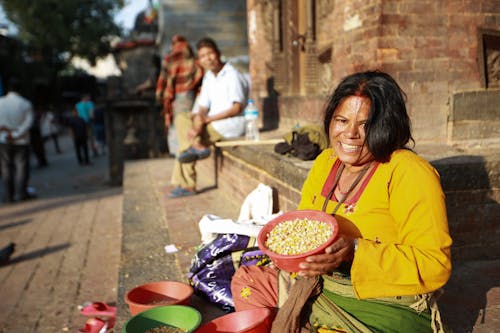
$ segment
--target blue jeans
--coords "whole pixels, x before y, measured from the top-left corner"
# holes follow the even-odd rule
[[[0,163],[3,185],[4,183],[4,201],[15,201],[27,199],[27,190],[29,175],[29,145],[0,144]]]

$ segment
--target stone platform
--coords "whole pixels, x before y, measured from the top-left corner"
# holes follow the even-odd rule
[[[197,225],[203,214],[211,213],[228,218],[236,219],[244,197],[261,182],[276,189],[276,202],[282,210],[293,209],[301,190],[296,187],[306,175],[311,163],[287,158],[282,158],[273,153],[271,145],[223,147],[216,160],[212,157],[198,163],[199,195],[169,200],[166,196],[170,191],[169,180],[174,160],[170,158],[126,162],[124,181],[123,240],[118,292],[118,329],[130,316],[123,300],[124,292],[132,287],[142,283],[165,279],[185,281],[190,262],[200,242],[200,236]],[[476,257],[483,253],[478,246],[470,247],[469,255],[455,256],[452,277],[444,289],[445,293],[439,303],[446,324],[456,332],[493,332],[499,327],[500,309],[500,262],[498,251],[483,257]],[[498,154],[491,154],[491,149],[486,149],[490,154],[473,155],[480,150],[464,150],[457,148],[446,150],[442,147],[430,147],[426,153],[421,149],[420,153],[427,158],[442,172],[448,168],[456,169],[455,178],[447,178],[457,189],[457,197],[462,191],[471,203],[476,200],[475,208],[479,209],[478,216],[492,214],[487,219],[477,218],[493,228],[485,237],[494,241],[483,244],[485,249],[496,248],[498,239],[495,215],[498,211]],[[194,295],[190,303],[201,311],[204,322],[224,314],[221,310]],[[491,188],[468,192],[465,188],[486,177]],[[481,227],[467,230],[470,234],[469,244],[477,244],[481,235]],[[477,167],[485,169],[481,177],[470,180],[469,175],[477,171]],[[163,247],[170,244],[175,245],[179,252],[167,254]],[[489,198],[490,202],[483,203],[481,198]]]

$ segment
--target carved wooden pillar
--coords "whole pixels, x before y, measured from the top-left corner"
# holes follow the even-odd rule
[[[304,86],[306,95],[317,94],[318,92],[318,63],[316,45],[316,39],[314,27],[315,21],[315,5],[314,0],[306,0],[306,22],[305,45],[306,58],[305,65],[305,79]]]
[[[298,0],[288,0],[286,1],[282,1],[282,15],[283,37],[283,45],[285,73],[286,73],[285,81],[286,85],[284,91],[285,94],[290,95],[297,95],[300,91],[300,71],[299,56],[300,48],[293,45],[293,41],[297,39],[298,35],[298,17],[299,13],[297,12]]]
[[[286,73],[284,61],[283,38],[283,28],[281,24],[282,20],[282,5],[280,0],[272,0],[273,14],[273,40],[272,47],[273,57],[274,77],[275,75],[274,86],[277,92],[282,93],[286,86]]]

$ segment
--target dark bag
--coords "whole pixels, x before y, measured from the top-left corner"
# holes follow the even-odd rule
[[[298,128],[284,136],[285,142],[282,142],[275,145],[274,150],[277,153],[284,155],[293,156],[303,160],[313,160],[320,154],[323,149],[327,148],[328,144],[328,140],[321,127],[312,125]]]
[[[195,255],[192,261],[188,277],[190,283],[197,294],[202,296],[223,310],[229,312],[234,310],[234,304],[230,287],[232,277],[239,266],[260,265],[265,265],[271,261],[259,248],[255,246],[255,238],[243,235],[233,234],[219,234],[216,239],[202,247]]]

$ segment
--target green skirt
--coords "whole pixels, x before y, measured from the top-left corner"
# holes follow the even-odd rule
[[[320,328],[355,333],[374,332],[393,333],[408,332],[416,333],[425,332],[443,332],[435,300],[432,294],[382,298],[360,300],[356,298],[350,279],[339,276],[333,277],[324,275],[323,280],[323,291],[311,304],[309,321],[315,333]]]

